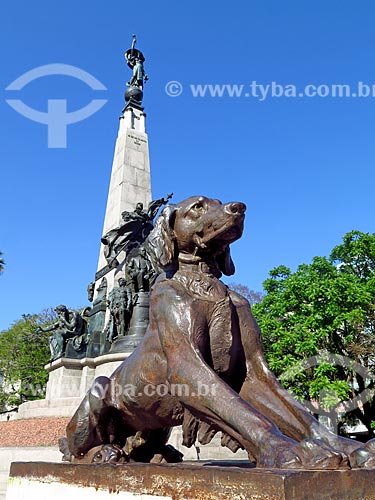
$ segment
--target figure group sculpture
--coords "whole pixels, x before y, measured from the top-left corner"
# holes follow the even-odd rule
[[[100,239],[104,245],[104,254],[110,268],[114,268],[119,264],[116,258],[122,250],[128,253],[134,248],[142,244],[153,229],[153,220],[161,206],[166,205],[173,195],[171,192],[167,197],[151,201],[145,211],[142,202],[137,202],[134,212],[124,211],[122,214],[123,224],[120,226],[109,231]]]
[[[133,308],[137,306],[139,295],[143,293],[148,294],[153,282],[156,277],[156,272],[152,266],[145,249],[142,245],[132,250],[125,262],[125,274],[126,278],[122,277],[118,278],[118,284],[108,295],[107,305],[110,311],[110,318],[106,328],[106,338],[111,344],[117,337],[124,337],[128,332],[133,311]]]
[[[183,425],[183,445],[191,447],[197,440],[204,445],[218,432],[222,434],[222,445],[234,451],[242,447],[257,467],[291,469],[343,469],[375,466],[375,442],[362,443],[337,436],[320,423],[280,385],[266,363],[262,348],[261,333],[246,299],[226,287],[219,279],[222,274],[229,275],[235,273],[229,245],[242,236],[246,206],[239,202],[226,203],[200,196],[195,196],[176,204],[166,206],[143,245],[150,259],[163,271],[152,287],[150,294],[150,322],[145,337],[136,349],[110,377],[101,376],[96,379],[67,427],[67,437],[60,443],[66,459],[82,462],[179,462],[182,455],[167,444],[172,426]]]
[[[74,350],[79,351],[87,342],[87,324],[84,318],[77,312],[72,310],[68,310],[65,305],[60,305],[55,308],[58,318],[53,324],[45,328],[39,326],[38,331],[43,332],[54,332],[49,339],[49,344],[51,355],[50,362],[54,361],[60,358],[64,355],[66,347],[68,341],[70,341]]]
[[[137,203],[134,212],[124,211],[122,214],[123,224],[117,228],[111,230],[102,237],[101,241],[105,245],[104,254],[110,268],[120,266],[117,258],[121,251],[125,252],[124,271],[113,290],[109,293],[107,303],[110,313],[109,321],[106,326],[106,338],[111,344],[117,337],[124,337],[128,332],[134,307],[138,305],[139,293],[148,293],[157,274],[151,262],[143,245],[154,226],[153,220],[161,206],[167,204],[171,197],[172,193],[166,197],[151,201],[145,211],[141,202]]]
[[[69,310],[64,306],[59,306],[55,309],[58,315],[58,321],[40,331],[54,331],[49,341],[51,354],[51,362],[65,356],[67,344],[71,344],[70,356],[82,357],[85,355],[85,348],[90,343],[92,331],[102,330],[105,338],[111,345],[116,338],[126,336],[129,330],[131,318],[134,310],[138,303],[139,294],[148,294],[151,287],[157,275],[157,271],[152,264],[143,244],[153,229],[154,225],[153,221],[160,207],[168,203],[173,194],[169,193],[167,197],[151,201],[145,211],[142,203],[138,201],[133,212],[126,211],[122,213],[123,224],[107,232],[101,239],[104,246],[104,254],[108,263],[108,271],[117,267],[123,267],[123,271],[117,279],[117,284],[107,295],[107,281],[104,277],[97,288],[94,282],[89,283],[87,289],[88,299],[92,304],[92,308],[87,307],[82,314]],[[109,319],[102,327],[103,315],[103,304],[109,311]],[[121,251],[126,255],[123,266],[119,266],[118,257]],[[105,353],[106,346],[101,346],[99,353]]]

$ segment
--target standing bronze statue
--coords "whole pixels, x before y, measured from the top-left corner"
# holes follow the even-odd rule
[[[107,340],[111,343],[119,336],[125,336],[127,329],[128,329],[131,316],[133,299],[131,289],[126,285],[126,281],[123,277],[118,280],[118,286],[112,289],[108,296],[108,305],[110,312],[110,318],[107,327]]]
[[[129,259],[126,263],[126,273],[131,281],[133,289],[135,293],[142,292],[148,292],[153,281],[155,276],[155,272],[145,250],[144,246],[140,246]]]
[[[133,34],[132,48],[125,52],[125,58],[129,67],[133,70],[133,75],[131,79],[127,84],[129,87],[134,86],[138,87],[139,89],[143,90],[143,82],[148,80],[148,76],[146,74],[144,70],[143,63],[145,59],[142,53],[137,49],[135,49],[136,35]]]
[[[175,205],[169,205],[163,210],[145,244],[148,252],[165,272],[157,279],[150,293],[150,322],[145,337],[131,356],[125,360],[110,378],[102,376],[97,378],[67,427],[67,441],[69,452],[76,460],[103,461],[110,459],[142,461],[179,461],[182,456],[166,444],[172,426],[183,425],[183,444],[190,447],[198,440],[202,444],[208,443],[217,432],[222,432],[222,444],[234,451],[243,447],[257,467],[289,469],[341,469],[375,466],[374,442],[362,443],[335,435],[319,422],[281,386],[267,365],[262,348],[261,333],[246,299],[226,287],[219,279],[222,274],[230,275],[235,272],[229,245],[242,236],[246,206],[239,202],[226,203],[200,196],[195,196]]]
[[[125,93],[125,100],[129,106],[130,105],[140,108],[142,103],[144,81],[148,81],[148,77],[145,72],[144,67],[145,58],[143,54],[139,49],[135,48],[136,40],[136,35],[133,34],[132,47],[125,52],[125,59],[132,72],[132,77],[126,85],[128,87]]]

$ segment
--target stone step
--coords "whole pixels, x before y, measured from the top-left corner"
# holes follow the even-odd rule
[[[0,500],[5,500],[7,484],[11,462],[26,461],[61,462],[61,454],[57,447],[0,447]]]

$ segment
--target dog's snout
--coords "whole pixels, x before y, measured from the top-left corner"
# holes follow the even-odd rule
[[[244,214],[246,210],[246,206],[244,203],[238,202],[232,202],[225,205],[225,209],[228,213],[233,214]]]

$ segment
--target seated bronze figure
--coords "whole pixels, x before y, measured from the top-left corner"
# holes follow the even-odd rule
[[[333,469],[356,467],[371,467],[375,465],[374,443],[365,444],[339,437],[322,425],[283,389],[268,367],[262,349],[261,334],[247,300],[227,288],[219,279],[222,274],[231,275],[234,271],[229,245],[242,236],[246,206],[239,202],[225,203],[199,195],[164,209],[145,245],[151,261],[163,271],[152,288],[150,296],[150,323],[143,341],[131,356],[120,365],[110,378],[98,377],[67,427],[67,451],[78,461],[108,462],[141,461],[180,461],[182,455],[167,444],[171,427],[183,424],[184,445],[191,446],[197,440],[203,444],[209,442],[218,430],[222,432],[222,444],[234,451],[242,447],[258,468]]]

